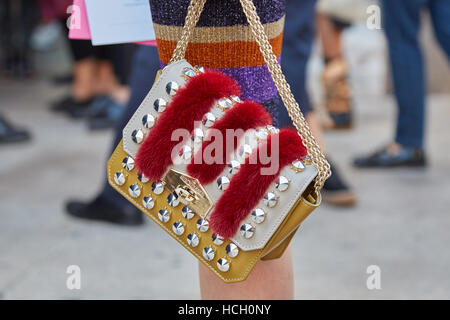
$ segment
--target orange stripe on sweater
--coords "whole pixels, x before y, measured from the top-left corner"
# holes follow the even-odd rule
[[[186,60],[193,65],[199,65],[208,68],[218,69],[260,66],[265,64],[263,57],[256,42],[234,41],[236,42],[206,43],[189,43],[186,52]],[[164,64],[168,64],[176,46],[176,42],[157,39],[158,50],[160,59]],[[278,36],[269,40],[275,54],[278,58],[280,56],[282,47],[283,33]]]

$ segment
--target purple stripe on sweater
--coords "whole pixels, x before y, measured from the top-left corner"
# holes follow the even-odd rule
[[[241,87],[242,93],[242,98],[252,100],[260,103],[270,99],[276,96],[277,90],[273,82],[266,66],[258,66],[254,67],[248,67],[234,68],[220,69],[220,71],[235,79]]]
[[[215,26],[247,25],[247,21],[240,4],[239,0],[207,0],[199,21],[197,26],[201,27],[206,26],[210,27]],[[185,18],[190,0],[150,0],[152,18],[155,23],[166,25],[180,26],[184,25]],[[286,7],[285,0],[254,0],[255,5],[262,24],[270,23],[279,20],[285,13]]]
[[[277,90],[268,70],[267,66],[262,66],[234,68],[216,69],[231,77],[237,81],[241,88],[243,99],[247,99],[261,103],[273,98],[277,94]],[[165,68],[165,64],[160,62],[161,68]],[[280,57],[277,61],[280,62]]]

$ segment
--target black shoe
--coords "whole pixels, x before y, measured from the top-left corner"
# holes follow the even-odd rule
[[[341,177],[337,169],[330,162],[332,174],[325,182],[322,190],[324,203],[325,202],[332,205],[346,207],[355,205],[357,201],[357,197],[350,189]]]
[[[54,112],[66,112],[71,116],[75,118],[80,118],[85,116],[94,98],[89,99],[81,101],[77,101],[71,96],[67,96],[53,103],[51,103],[50,110]],[[72,116],[73,113],[76,116]]]
[[[4,118],[0,115],[0,144],[19,143],[27,141],[29,141],[31,137],[31,135],[26,131],[15,127],[11,124]]]
[[[353,126],[353,117],[351,112],[337,113],[329,112],[329,115],[331,119],[332,123],[332,125],[330,129],[340,130],[351,129]]]
[[[382,149],[373,153],[373,154],[363,157],[355,158],[353,163],[355,167],[362,168],[377,168],[400,167],[426,167],[426,159],[425,154],[423,150],[418,148],[411,148],[403,147],[398,145],[395,151],[390,151],[388,146]]]
[[[114,128],[119,120],[122,113],[125,107],[116,102],[112,99],[108,97],[103,97],[95,100],[92,104],[90,108],[88,116],[88,125],[89,129],[94,131],[99,130],[105,129]]]
[[[109,203],[99,196],[90,202],[70,201],[66,203],[66,211],[70,216],[82,219],[91,220],[95,220],[130,226],[136,226],[144,224],[143,214],[134,207],[128,206],[125,208],[120,208]]]
[[[56,101],[50,103],[50,110],[56,112],[63,112],[67,111],[70,107],[70,106],[74,104],[74,100],[72,96],[66,96]]]
[[[92,103],[93,100],[91,100],[87,102],[72,108],[68,110],[67,114],[68,114],[70,118],[75,119],[84,119],[88,117],[90,111],[90,107]]]
[[[67,85],[71,84],[73,81],[73,74],[69,73],[71,74],[65,74],[56,76],[51,79],[52,84],[56,86]]]

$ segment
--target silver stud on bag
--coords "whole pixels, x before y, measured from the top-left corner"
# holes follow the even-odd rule
[[[252,148],[249,144],[245,144],[241,146],[239,150],[239,155],[241,158],[245,158],[249,156],[252,152]]]
[[[230,99],[235,103],[239,103],[243,101],[237,96],[233,95],[234,96],[230,96]]]
[[[258,129],[255,133],[255,139],[256,137],[257,141],[259,141],[267,139],[268,135],[269,134],[267,130],[263,129]]]
[[[230,268],[230,263],[227,259],[223,258],[219,258],[221,259],[218,259],[217,264],[218,269],[223,272],[227,272]]]
[[[212,240],[214,244],[218,245],[222,245],[224,241],[224,238],[221,236],[215,233],[213,233],[212,236]]]
[[[270,192],[265,195],[263,200],[265,205],[270,208],[271,208],[275,207],[278,201],[278,199],[276,195],[274,193]]]
[[[122,167],[125,169],[129,171],[134,169],[135,163],[133,158],[131,157],[125,157],[122,162]]]
[[[167,223],[170,219],[170,213],[169,211],[165,209],[160,209],[158,213],[158,217],[163,223]]]
[[[177,82],[171,81],[172,82],[168,82],[166,86],[166,93],[172,96],[175,95],[179,88],[179,86]]]
[[[140,144],[144,139],[144,134],[142,130],[141,129],[137,129],[133,131],[131,135],[133,142]]]
[[[154,199],[150,196],[145,196],[142,201],[142,203],[144,207],[145,208],[150,210],[151,209],[154,207]]]
[[[251,214],[252,219],[255,223],[259,224],[263,222],[264,222],[265,218],[265,214],[264,210],[260,209],[261,208],[257,208],[253,210]]]
[[[159,195],[163,193],[164,189],[164,185],[160,182],[153,182],[152,185],[152,192],[157,195]]]
[[[298,160],[294,160],[296,161],[292,162],[291,168],[297,172],[301,172],[305,170],[305,166],[302,161]]]
[[[142,125],[147,129],[152,128],[155,122],[155,118],[151,114],[147,114],[143,116],[142,121]]]
[[[209,222],[207,220],[199,218],[196,224],[197,228],[200,232],[206,232],[209,228]]]
[[[143,183],[145,183],[149,182],[149,180],[144,174],[140,173],[138,173],[138,180]]]
[[[224,99],[220,99],[217,103],[218,108],[225,111],[226,110],[232,107],[233,105],[232,101],[228,98],[222,98]]]
[[[282,176],[279,176],[276,182],[276,189],[282,192],[286,191],[289,187],[289,181],[286,177]]]
[[[177,222],[175,222],[172,227],[174,233],[179,236],[183,234],[185,230],[184,225],[179,221]]]
[[[301,159],[302,161],[305,165],[311,165],[312,163],[312,158],[308,155],[306,156]]]
[[[195,76],[196,74],[196,73],[192,68],[186,67],[185,67],[182,72],[182,75],[186,77],[186,78],[190,78]]]
[[[187,240],[188,244],[192,247],[197,247],[199,243],[199,237],[194,233],[190,233],[189,235],[188,233]]]
[[[195,66],[195,69],[199,72],[204,73],[205,71],[204,67],[200,66]]]
[[[254,227],[252,225],[248,224],[243,224],[240,229],[241,235],[246,239],[250,239],[254,234]]]
[[[155,111],[159,112],[159,113],[164,111],[166,109],[167,103],[164,99],[160,98],[159,98],[155,100],[153,105],[155,110]]]
[[[228,164],[228,173],[233,175],[234,174],[237,172],[240,167],[240,165],[239,161],[233,160]]]
[[[129,190],[128,190],[131,197],[136,198],[140,196],[141,192],[141,191],[140,187],[136,184],[132,184],[131,186],[130,184]]]
[[[269,126],[266,126],[267,131],[270,133],[275,133],[275,134],[279,132],[279,129],[272,125],[267,125]]]
[[[210,261],[214,259],[215,254],[214,250],[210,247],[205,247],[203,250],[203,257],[208,261]]]
[[[195,212],[187,206],[184,206],[182,209],[182,214],[184,218],[188,220],[192,219],[195,215]]]
[[[217,183],[219,190],[225,190],[227,188],[230,183],[229,177],[223,176],[217,180]]]
[[[181,159],[186,160],[188,160],[192,158],[192,148],[190,146],[186,145],[184,145],[180,150],[180,151],[179,155]]]
[[[210,112],[208,112],[203,116],[202,121],[203,125],[208,128],[214,125],[216,118],[214,114]]]
[[[167,201],[170,206],[174,207],[178,206],[179,202],[178,197],[176,194],[172,193],[171,192],[168,196]]]
[[[192,139],[194,143],[199,143],[203,141],[204,137],[204,133],[202,129],[200,128],[195,128],[193,132]]]
[[[235,258],[239,253],[239,249],[238,248],[234,243],[231,243],[226,246],[226,251],[227,255],[231,258]]]
[[[116,184],[120,186],[124,185],[126,181],[126,176],[122,173],[124,172],[119,171],[114,174],[114,180]]]

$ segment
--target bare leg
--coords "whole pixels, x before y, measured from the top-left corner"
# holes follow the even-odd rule
[[[322,152],[322,153],[326,154],[327,152],[323,136],[323,131],[318,118],[314,111],[313,112],[309,112],[306,117],[306,119],[311,130],[311,132],[316,140]]]
[[[228,284],[222,281],[207,268],[203,264],[199,263],[200,286],[202,299],[211,300],[244,299],[265,300],[289,300],[293,299],[294,293],[294,288],[293,269],[291,247],[289,246],[281,258],[267,261],[259,261],[249,276],[245,281],[236,283]]]
[[[86,58],[75,63],[73,68],[74,78],[72,88],[72,92],[73,98],[77,101],[84,101],[89,99],[93,97],[96,93],[95,86],[97,82],[97,65],[94,59]]]
[[[323,56],[325,63],[325,67],[323,71],[322,78],[325,94],[325,106],[328,112],[328,117],[322,124],[329,129],[349,129],[352,125],[352,118],[351,111],[352,107],[351,98],[351,89],[348,80],[348,67],[346,62],[343,58],[342,47],[341,43],[342,27],[340,27],[325,14],[317,13],[317,21],[318,29],[322,46]]]
[[[341,30],[335,26],[335,24],[330,20],[328,16],[318,13],[317,16],[317,24],[323,51],[323,56],[327,59],[332,60],[341,57],[342,53],[341,40]]]
[[[101,61],[98,63],[99,67],[99,73],[97,85],[97,93],[110,96],[113,100],[122,105],[126,104],[129,98],[129,87],[120,83],[114,72],[113,65],[108,61]]]

